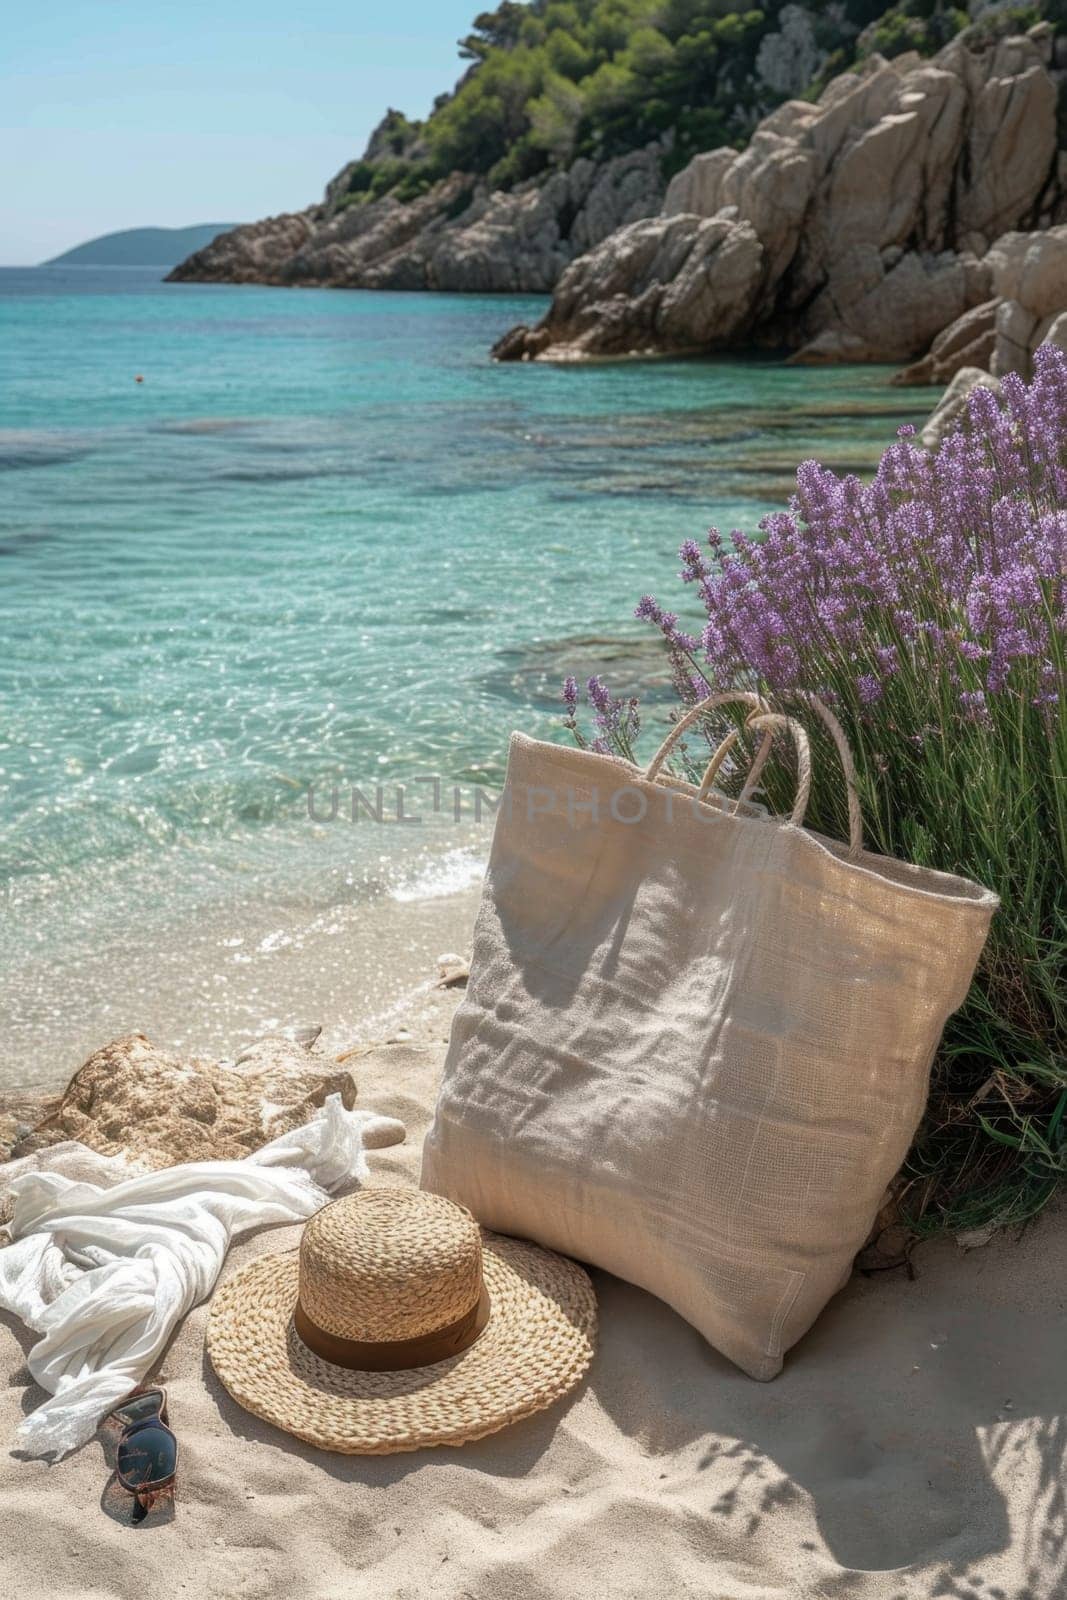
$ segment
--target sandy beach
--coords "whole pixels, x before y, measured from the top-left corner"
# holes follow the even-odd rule
[[[1066,0],[948,6],[876,0],[724,11],[718,0],[508,0],[476,14],[429,4],[303,8],[295,49],[292,8],[58,5],[20,8],[0,73],[9,143],[0,261],[0,1600],[1067,1600],[1067,45]]]
[[[809,1596],[853,1600],[1059,1600],[1067,1583],[1067,1538],[1062,1485],[1067,1456],[1062,1377],[1067,1221],[1062,1211],[967,1254],[947,1239],[917,1250],[913,1282],[901,1270],[853,1277],[770,1385],[746,1379],[663,1304],[604,1273],[594,1273],[601,1313],[600,1351],[576,1397],[509,1431],[466,1447],[383,1458],[346,1458],[314,1450],[244,1413],[220,1386],[204,1356],[205,1305],[186,1318],[161,1364],[182,1453],[177,1501],[139,1529],[129,1526],[129,1499],[115,1487],[99,1440],[52,1467],[9,1451],[17,1420],[42,1398],[23,1367],[28,1331],[4,1316],[0,1401],[4,1594],[138,1600],[152,1592],[219,1598],[514,1600],[690,1594],[722,1600],[783,1600]],[[394,1017],[351,1063],[362,1104],[404,1120],[406,1144],[371,1154],[374,1183],[415,1184],[456,993],[424,986]],[[298,1228],[264,1231],[232,1249],[225,1273],[257,1254],[296,1247]],[[457,940],[471,911],[468,896],[445,902]],[[407,907],[414,941],[423,910]]]

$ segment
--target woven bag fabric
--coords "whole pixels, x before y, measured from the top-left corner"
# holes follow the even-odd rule
[[[845,1280],[918,1125],[928,1091],[929,1069],[945,1020],[966,995],[998,899],[971,882],[842,845],[785,821],[674,782],[655,781],[611,757],[514,736],[477,925],[468,991],[455,1016],[435,1117],[424,1148],[422,1184],[467,1206],[482,1223],[605,1268],[663,1298],[748,1375],[767,1380]]]

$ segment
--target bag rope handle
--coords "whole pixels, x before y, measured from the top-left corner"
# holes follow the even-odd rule
[[[741,791],[735,803],[734,813],[739,812],[741,807],[752,798],[772,749],[774,736],[773,730],[765,728],[758,748],[750,766]],[[703,775],[697,797],[698,801],[706,801],[726,754],[740,740],[737,731],[733,730],[714,753]],[[751,717],[746,720],[746,728],[752,725]]]
[[[681,734],[703,715],[719,706],[733,703],[751,706],[756,714],[745,719],[748,727],[762,726],[766,732],[752,763],[737,803],[742,804],[752,795],[770,752],[773,730],[796,720],[773,713],[767,699],[754,691],[737,690],[712,694],[692,707],[670,730],[650,762],[645,774],[647,780],[653,782]],[[849,831],[848,858],[854,861],[863,851],[863,821],[851,748],[840,721],[818,696],[808,691],[794,690],[786,697],[802,702],[820,718],[834,742],[845,778]],[[698,799],[703,801],[710,790],[726,756],[738,741],[740,735],[735,731],[729,734],[713,755],[701,782]],[[808,744],[808,786],[810,792],[810,748]],[[768,720],[771,715],[778,715],[779,721],[771,725]],[[795,804],[791,820],[796,818]]]
[[[769,712],[771,707],[764,697],[753,691],[738,690],[713,693],[689,709],[671,728],[647,767],[645,777],[647,781],[654,782],[677,741],[685,730],[709,711],[719,706],[730,704],[743,704],[758,712]]]
[[[748,770],[742,790],[734,803],[734,814],[738,813],[743,804],[749,800],[755,791],[773,744],[774,736],[773,730],[766,728],[763,732],[759,747]],[[697,801],[706,802],[727,754],[740,742],[739,730],[731,730],[713,753],[703,774],[697,796]],[[746,719],[745,728],[751,727],[750,719]]]
[[[809,802],[812,776],[810,745],[806,731],[797,720],[778,712],[754,713],[746,721],[746,728],[762,727],[773,735],[773,730],[787,730],[793,739],[797,754],[797,787],[789,823],[802,828]],[[711,787],[723,761],[740,736],[734,729],[722,742],[712,758],[705,773],[698,798],[702,798]]]
[[[838,718],[818,696],[809,691],[791,691],[789,697],[800,701],[808,706],[820,719],[829,732],[837,751],[845,781],[849,830],[848,860],[856,860],[863,851],[863,820],[853,756],[847,736]]]

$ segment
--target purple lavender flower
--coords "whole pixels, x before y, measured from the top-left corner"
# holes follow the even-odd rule
[[[710,570],[694,544],[682,546],[684,577],[698,588],[706,618],[700,641],[714,682],[760,679],[772,689],[831,688],[826,669],[863,659],[853,680],[863,705],[875,705],[888,679],[900,673],[902,648],[952,675],[963,662],[983,670],[985,690],[998,694],[1023,670],[1041,675],[1053,658],[1051,631],[1065,628],[1067,547],[1067,355],[1051,347],[1040,348],[1032,385],[1005,380],[1003,404],[986,388],[971,393],[964,426],[930,456],[906,426],[885,453],[872,483],[864,485],[854,476],[839,477],[813,460],[800,464],[792,511],[764,518],[758,542],[736,534]],[[669,634],[678,634],[677,619],[657,606],[655,620]]]
[[[702,551],[694,540],[687,539],[680,548],[679,554],[682,565],[680,576],[684,584],[698,581],[708,574],[710,569]]]
[[[960,703],[966,717],[970,720],[975,722],[984,723],[988,721],[988,708],[986,695],[983,690],[963,691],[960,696]]]
[[[653,596],[645,595],[639,602],[633,613],[638,620],[649,621],[659,628],[670,645],[688,654],[694,654],[698,648],[698,641],[694,636],[684,630],[678,628],[678,618],[676,613],[664,610]]]
[[[1057,703],[1067,631],[1067,353],[1042,345],[1031,384],[1006,377],[1000,398],[983,386],[972,391],[959,426],[931,454],[921,448],[910,425],[902,427],[868,484],[851,475],[840,476],[812,459],[800,464],[790,509],[764,517],[758,537],[709,530],[706,547],[688,538],[680,547],[681,579],[704,613],[698,626],[686,626],[651,594],[641,598],[634,615],[654,626],[667,641],[675,690],[687,705],[715,687],[761,683],[771,692],[812,689],[875,718],[892,682],[894,714],[913,718],[923,730],[941,726],[951,707],[964,723],[982,719],[1002,694],[1047,708]],[[631,711],[594,678],[587,687],[598,736],[621,746],[632,735]],[[573,722],[577,686],[565,701]]]
[[[619,752],[632,760],[634,743],[640,728],[639,706],[636,697],[624,700],[613,697],[601,677],[592,675],[587,682],[587,700],[594,713],[594,724],[598,732],[591,747],[599,753]]]
[[[587,683],[587,691],[589,702],[600,717],[611,717],[618,702],[613,701],[603,680],[598,676],[591,676]]]

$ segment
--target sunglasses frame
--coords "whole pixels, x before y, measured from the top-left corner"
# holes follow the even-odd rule
[[[122,1432],[117,1444],[115,1475],[117,1482],[140,1503],[145,1511],[149,1509],[157,1496],[174,1484],[177,1475],[179,1451],[178,1439],[168,1424],[167,1391],[163,1385],[155,1384],[141,1387],[132,1391],[107,1414],[121,1423],[118,1413],[126,1406],[143,1396],[157,1394],[161,1397],[159,1408],[155,1414],[122,1425]],[[123,1445],[140,1430],[149,1426],[162,1428],[174,1442],[174,1470],[160,1479],[133,1484],[124,1477],[116,1464]]]

